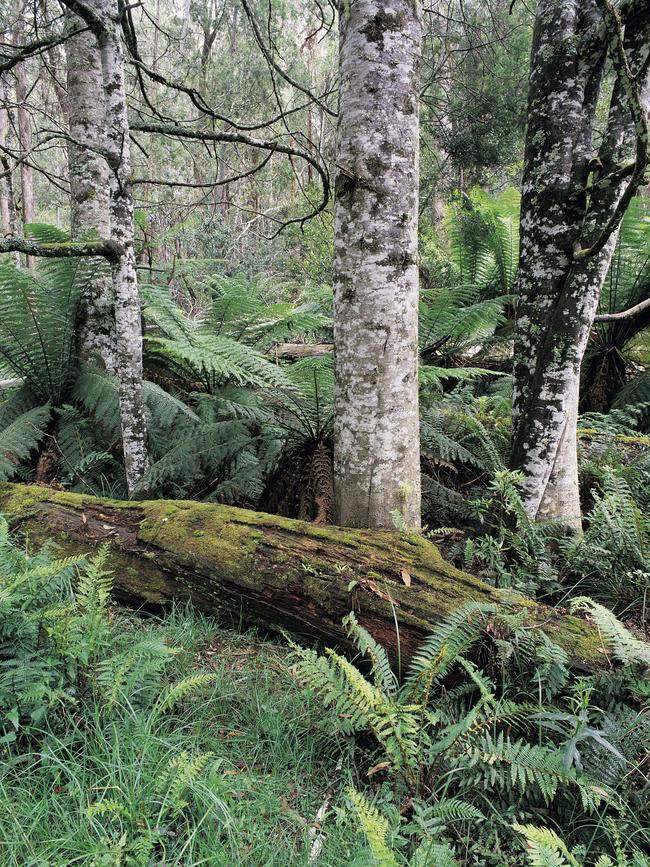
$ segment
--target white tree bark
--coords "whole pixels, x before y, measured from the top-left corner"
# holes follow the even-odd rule
[[[619,204],[627,180],[623,178],[598,184],[629,161],[634,142],[634,128],[621,81],[615,84],[604,138],[595,165],[592,141],[607,46],[601,15],[596,0],[539,0],[531,63],[526,151],[522,192],[521,237],[513,408],[513,466],[524,472],[523,492],[526,509],[534,519],[558,519],[570,528],[579,528],[581,523],[576,436],[580,367],[616,241],[615,230],[597,254],[581,259],[579,251],[593,245]],[[645,69],[650,31],[650,9],[641,1],[627,19],[624,45],[633,71]],[[640,86],[648,110],[647,68]]]
[[[28,88],[27,71],[24,63],[19,63],[15,68],[15,88],[17,112],[17,132],[21,159],[20,168],[21,190],[21,213],[23,228],[34,221],[33,170],[31,164],[32,136],[30,116],[27,105]],[[19,24],[14,32],[14,45],[20,45],[23,41],[21,27]],[[28,267],[35,267],[35,259],[30,256],[26,256],[26,263]]]
[[[75,36],[66,43],[70,136],[71,140],[68,146],[69,173],[71,192],[71,234],[74,241],[84,239],[94,232],[104,239],[110,237],[109,187],[109,173],[106,161],[100,153],[104,143],[106,116],[101,62],[96,38],[92,32],[86,31]],[[108,370],[116,372],[116,340],[112,281],[109,273],[102,268],[94,277],[86,289],[77,328],[77,344],[80,358],[87,359],[96,353],[100,356]]]
[[[123,450],[128,492],[133,495],[149,466],[146,423],[144,407],[141,314],[138,290],[134,244],[133,205],[129,143],[129,128],[124,78],[124,59],[119,15],[116,2],[112,0],[95,0],[94,7],[101,17],[103,27],[98,36],[99,41],[106,117],[104,146],[109,170],[110,186],[110,237],[123,250],[113,268],[113,279],[116,337],[116,368],[118,376]]]
[[[347,526],[393,528],[392,512],[400,512],[406,527],[420,527],[420,470],[418,392],[418,255],[419,81],[421,26],[419,2],[411,0],[347,0],[340,7],[340,100],[335,187],[334,327],[336,354],[335,436],[335,481],[336,521]]]
[[[17,220],[13,187],[12,167],[9,159],[4,153],[0,153],[0,218],[2,222],[2,235],[16,236],[17,232]],[[0,147],[8,144],[10,125],[10,102],[8,82],[6,76],[0,76]],[[16,265],[20,265],[20,253],[13,253],[12,258]]]

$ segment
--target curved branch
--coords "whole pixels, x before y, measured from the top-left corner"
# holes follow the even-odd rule
[[[644,311],[650,308],[650,298],[649,298],[626,310],[614,313],[602,314],[595,315],[594,322],[604,322],[617,321],[631,318]]]
[[[147,132],[200,141],[208,141],[244,144],[254,148],[295,156],[308,162],[318,174],[322,183],[322,198],[319,204],[306,216],[285,221],[281,229],[291,224],[298,223],[302,226],[305,222],[321,213],[328,205],[330,193],[330,186],[328,174],[323,166],[308,152],[300,148],[289,146],[281,142],[270,140],[258,139],[239,132],[213,131],[201,131],[170,124],[157,124],[138,122],[133,122],[130,127],[132,131]]]
[[[60,33],[34,41],[22,46],[12,55],[6,54],[0,65],[0,74],[8,71],[22,62],[37,54],[41,54],[47,50],[62,44],[72,37],[87,30],[87,28],[66,28]]]
[[[266,157],[250,169],[221,179],[206,183],[197,183],[174,181],[157,180],[152,178],[133,179],[132,184],[159,186],[188,188],[197,189],[212,188],[229,184],[250,176],[263,168],[269,161],[273,155],[274,151],[270,151]]]
[[[242,5],[252,27],[256,41],[268,64],[288,83],[293,87],[306,95],[314,102],[325,112],[331,116],[336,117],[337,113],[324,103],[305,86],[301,84],[290,76],[275,60],[265,44],[256,18],[252,9],[246,0],[241,0]]]

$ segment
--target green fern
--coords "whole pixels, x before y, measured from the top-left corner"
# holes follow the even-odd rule
[[[595,623],[605,644],[612,652],[615,659],[625,665],[636,664],[650,666],[650,645],[634,637],[623,625],[611,611],[588,597],[578,597],[571,600],[570,607],[573,612],[581,611],[586,612]]]
[[[190,805],[187,796],[188,791],[213,759],[213,753],[205,752],[191,757],[187,751],[183,751],[170,760],[169,764],[159,776],[156,782],[156,789],[163,802],[163,812],[174,817]]]
[[[49,403],[29,410],[16,418],[0,431],[0,481],[6,481],[15,476],[19,469],[21,462],[27,460],[42,440],[51,417],[51,411]]]
[[[513,824],[514,829],[523,836],[526,842],[526,850],[531,867],[576,867],[580,867],[579,862],[574,858],[561,838],[552,830],[531,825]]]
[[[397,867],[398,863],[387,844],[387,840],[389,829],[389,822],[364,796],[352,788],[347,788],[345,793],[352,805],[362,830],[365,835],[375,863],[379,867]]]
[[[218,676],[214,673],[199,673],[187,677],[168,687],[162,694],[156,706],[155,713],[158,716],[170,711],[178,704],[191,694],[214,682]]]

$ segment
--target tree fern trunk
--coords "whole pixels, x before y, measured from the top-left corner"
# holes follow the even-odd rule
[[[531,627],[541,629],[565,648],[574,662],[592,668],[607,662],[598,633],[588,623],[537,604],[518,595],[497,590],[446,563],[434,546],[417,535],[319,526],[282,517],[230,507],[187,501],[120,502],[55,491],[44,487],[1,484],[0,509],[13,524],[28,532],[33,543],[50,539],[66,553],[83,552],[104,541],[112,545],[111,561],[116,589],[125,597],[153,603],[189,600],[201,611],[249,624],[290,630],[333,644],[346,645],[346,635],[340,620],[350,612],[386,647],[393,660],[407,661],[438,620],[472,600],[511,606],[522,613]]]

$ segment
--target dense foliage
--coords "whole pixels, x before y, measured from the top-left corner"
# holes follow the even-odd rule
[[[650,729],[645,668],[650,662],[648,646],[634,637],[604,608],[588,599],[575,600],[596,619],[615,668],[577,677],[561,648],[523,627],[517,613],[470,604],[441,623],[402,675],[395,674],[382,647],[350,615],[346,624],[359,649],[358,668],[337,652],[279,648],[247,634],[236,636],[180,608],[160,620],[110,606],[110,560],[105,549],[90,558],[59,560],[14,538],[0,522],[0,696],[3,761],[0,776],[2,857],[5,864],[82,863],[101,865],[273,864],[308,863],[317,855],[319,864],[438,865],[592,864],[643,867],[648,864],[646,750]]]

